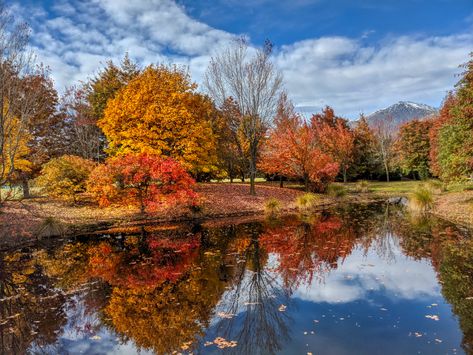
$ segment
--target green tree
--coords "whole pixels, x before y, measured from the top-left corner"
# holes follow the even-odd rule
[[[455,100],[449,111],[449,119],[438,129],[437,158],[441,178],[447,181],[470,178],[473,179],[473,53],[471,53],[472,59],[467,63],[463,65],[465,69],[462,77],[456,86],[456,91],[454,92]]]
[[[429,157],[430,147],[429,132],[432,126],[432,120],[418,120],[416,119],[405,123],[400,127],[398,139],[396,143],[396,148],[398,156],[400,168],[404,174],[413,176],[413,177],[422,179],[428,177],[429,173]]]
[[[354,140],[354,160],[348,174],[353,178],[372,178],[374,173],[380,170],[378,158],[376,156],[376,139],[373,132],[363,114],[361,116],[353,130]]]

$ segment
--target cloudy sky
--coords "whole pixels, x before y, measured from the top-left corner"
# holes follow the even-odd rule
[[[275,44],[274,61],[284,74],[286,89],[300,111],[308,114],[318,110],[325,105],[332,105],[337,112],[351,118],[356,118],[360,112],[368,113],[401,100],[408,100],[438,106],[446,93],[458,79],[458,65],[468,60],[468,53],[473,51],[473,0],[215,0],[22,0],[6,1],[32,26],[32,41],[42,61],[50,67],[58,90],[87,78],[109,59],[119,60],[126,53],[143,65],[154,63],[177,63],[187,65],[195,81],[200,82],[211,55],[228,44],[235,36],[246,35],[254,46],[260,46],[267,37]]]

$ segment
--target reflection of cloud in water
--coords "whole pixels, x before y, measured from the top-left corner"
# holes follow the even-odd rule
[[[403,255],[397,243],[390,241],[390,246],[393,258],[388,263],[372,246],[366,254],[360,249],[354,249],[352,254],[347,257],[337,268],[326,275],[322,283],[314,282],[309,285],[302,285],[294,291],[293,296],[300,299],[315,302],[340,303],[347,303],[368,298],[368,292],[373,291],[383,293],[388,297],[407,299],[436,296],[440,294],[440,290],[436,280],[436,274],[429,262],[425,260],[416,261]]]

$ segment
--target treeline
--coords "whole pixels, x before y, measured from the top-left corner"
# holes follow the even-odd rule
[[[142,68],[127,55],[118,64],[110,61],[91,78],[67,89],[63,95],[57,94],[47,68],[36,64],[28,48],[29,29],[24,25],[14,26],[14,19],[6,8],[0,8],[0,29],[3,40],[0,44],[0,101],[3,108],[0,113],[0,186],[21,184],[25,197],[29,197],[29,182],[33,179],[53,195],[70,197],[89,188],[100,202],[129,198],[135,199],[143,207],[159,200],[166,194],[192,196],[188,189],[193,180],[230,179],[250,179],[250,193],[255,194],[255,179],[258,175],[282,179],[294,179],[303,182],[308,190],[323,191],[329,183],[337,179],[345,181],[360,179],[421,178],[436,176],[446,181],[469,178],[473,170],[473,82],[473,60],[466,64],[464,73],[456,88],[446,99],[438,117],[427,120],[414,120],[397,128],[390,119],[372,126],[362,116],[353,127],[329,107],[307,119],[298,114],[283,89],[283,78],[271,61],[272,44],[268,42],[261,48],[253,49],[243,40],[237,41],[211,59],[205,77],[203,95],[184,68],[170,65],[150,65]],[[8,190],[0,190],[0,201],[8,197]]]

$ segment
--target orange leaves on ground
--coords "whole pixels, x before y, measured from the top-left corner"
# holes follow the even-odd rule
[[[156,211],[163,206],[168,207],[177,204],[193,204],[197,196],[193,189],[195,182],[179,163],[169,158],[162,158],[156,155],[141,153],[143,154],[121,156],[110,159],[107,163],[96,168],[92,173],[88,182],[88,190],[94,197],[100,206],[106,206],[112,203],[118,203],[132,205],[139,205],[142,211]]]

